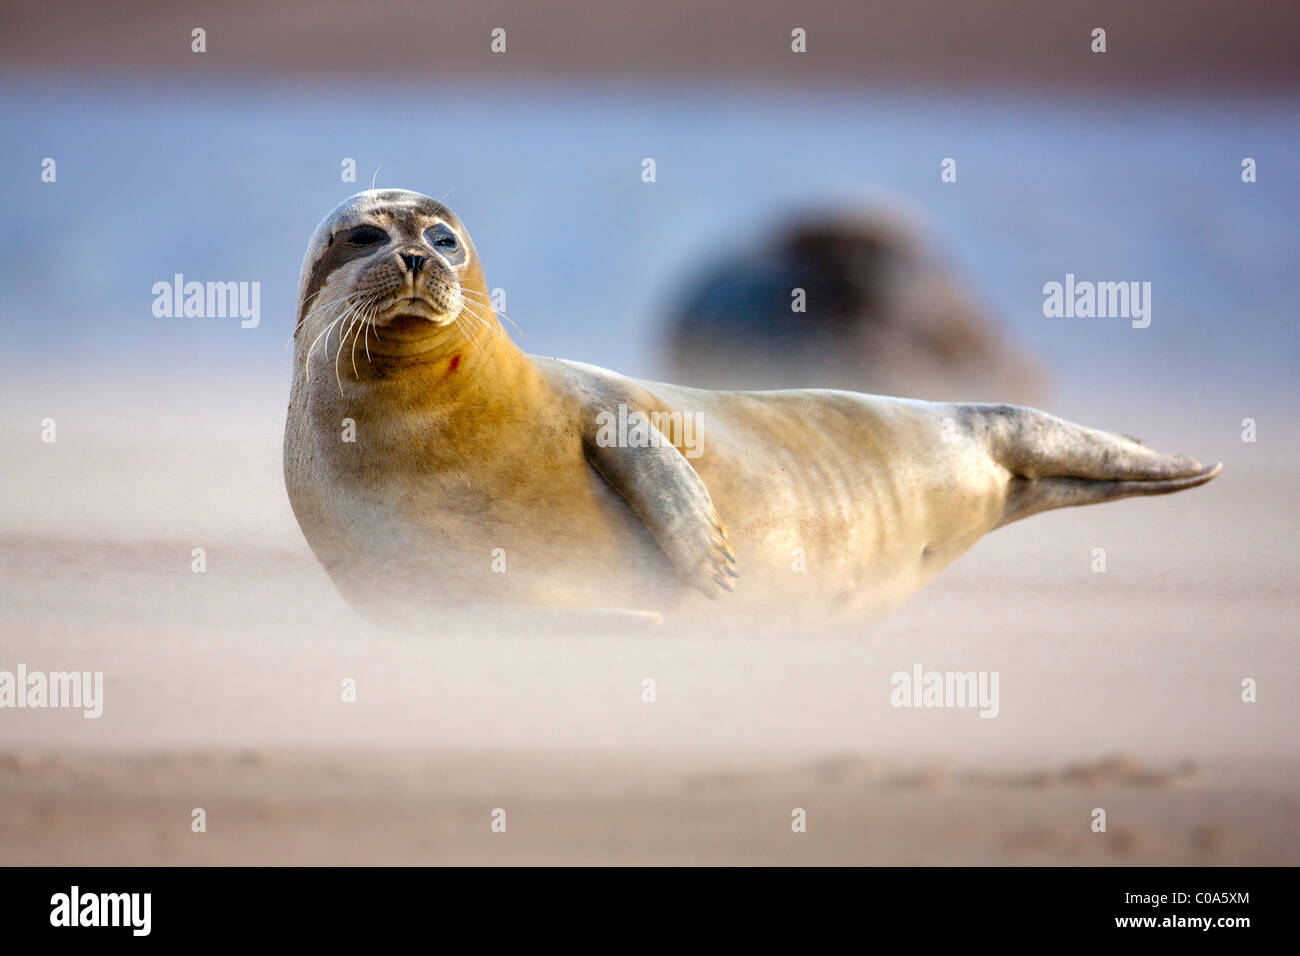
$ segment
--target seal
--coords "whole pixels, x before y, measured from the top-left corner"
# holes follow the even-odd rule
[[[820,607],[840,621],[860,621],[899,604],[989,531],[1044,510],[1182,490],[1211,480],[1221,468],[1152,450],[1132,439],[1079,426],[1030,408],[996,404],[942,404],[829,390],[711,391],[632,379],[595,366],[525,354],[511,341],[491,307],[479,257],[460,219],[438,201],[405,190],[370,190],[343,202],[321,222],[303,260],[295,338],[295,364],[283,451],[288,498],[308,543],[343,595],[361,611],[380,617],[410,613],[422,624],[480,606],[683,613],[695,606],[762,616]]]
[[[870,206],[830,211],[803,209],[762,216],[759,228],[732,228],[727,236],[756,234],[756,240],[741,247],[721,236],[710,248],[724,248],[707,266],[692,274],[673,297],[664,337],[666,367],[672,380],[715,389],[824,387],[946,401],[999,400],[1029,405],[1042,400],[1046,391],[1042,369],[1012,339],[912,217],[892,208]]]

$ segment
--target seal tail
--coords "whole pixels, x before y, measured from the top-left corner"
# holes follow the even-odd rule
[[[961,416],[971,434],[984,443],[992,458],[1013,474],[999,527],[1043,511],[1110,501],[1132,496],[1168,494],[1209,482],[1221,471],[1221,463],[1208,466],[1186,456],[1158,452],[1131,438],[1080,426],[1033,409],[1004,405],[960,405]]]

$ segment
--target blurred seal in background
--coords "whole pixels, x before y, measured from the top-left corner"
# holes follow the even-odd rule
[[[772,218],[772,226],[747,246],[712,263],[678,295],[670,317],[666,344],[667,376],[694,386],[725,389],[823,387],[937,400],[1038,402],[1045,395],[1045,380],[1036,362],[999,327],[956,273],[926,243],[919,229],[900,213],[878,209]]]

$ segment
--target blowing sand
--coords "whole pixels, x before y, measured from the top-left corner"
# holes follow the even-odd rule
[[[282,489],[278,457],[284,398],[278,386],[207,384],[188,393],[221,399],[172,401],[111,383],[98,393],[7,390],[1,543],[0,669],[104,671],[104,716],[90,721],[74,710],[0,711],[0,862],[11,864],[435,863],[1294,864],[1300,861],[1300,788],[1294,616],[1296,555],[1295,462],[1213,422],[1172,437],[1146,433],[1154,446],[1226,461],[1225,474],[1202,490],[1039,516],[992,534],[895,615],[874,629],[826,633],[813,621],[789,634],[686,629],[554,636],[476,632],[457,620],[438,622],[446,634],[380,632],[356,617],[334,591],[298,533]],[[893,708],[890,675],[919,663],[927,669],[1000,672],[1000,714]],[[58,442],[43,445],[37,422],[55,417]],[[1241,702],[1242,679],[1258,681],[1258,703]],[[1107,832],[1091,832],[1092,809],[1107,811]],[[793,809],[807,811],[807,833],[791,832]],[[207,832],[191,832],[192,809],[206,810]],[[1093,548],[1106,548],[1107,572],[1093,573]],[[341,681],[356,680],[356,703],[341,702]],[[193,548],[205,548],[207,572],[191,571]],[[657,700],[642,702],[643,679],[654,678]],[[506,833],[491,830],[494,809],[506,811]]]

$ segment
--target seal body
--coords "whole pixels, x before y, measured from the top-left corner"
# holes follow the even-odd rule
[[[458,220],[445,207],[417,194],[386,189],[356,196],[322,222],[304,263],[294,380],[286,429],[285,474],[291,504],[312,549],[343,594],[358,608],[380,615],[492,605],[582,609],[681,610],[713,598],[719,611],[767,616],[820,607],[844,621],[869,618],[907,598],[990,529],[1047,508],[1178,490],[1208,480],[1218,471],[1180,456],[1162,455],[1131,441],[1014,406],[938,404],[827,390],[717,392],[631,379],[591,365],[525,355],[506,336],[487,304],[476,253]],[[456,244],[435,244],[447,231]]]

